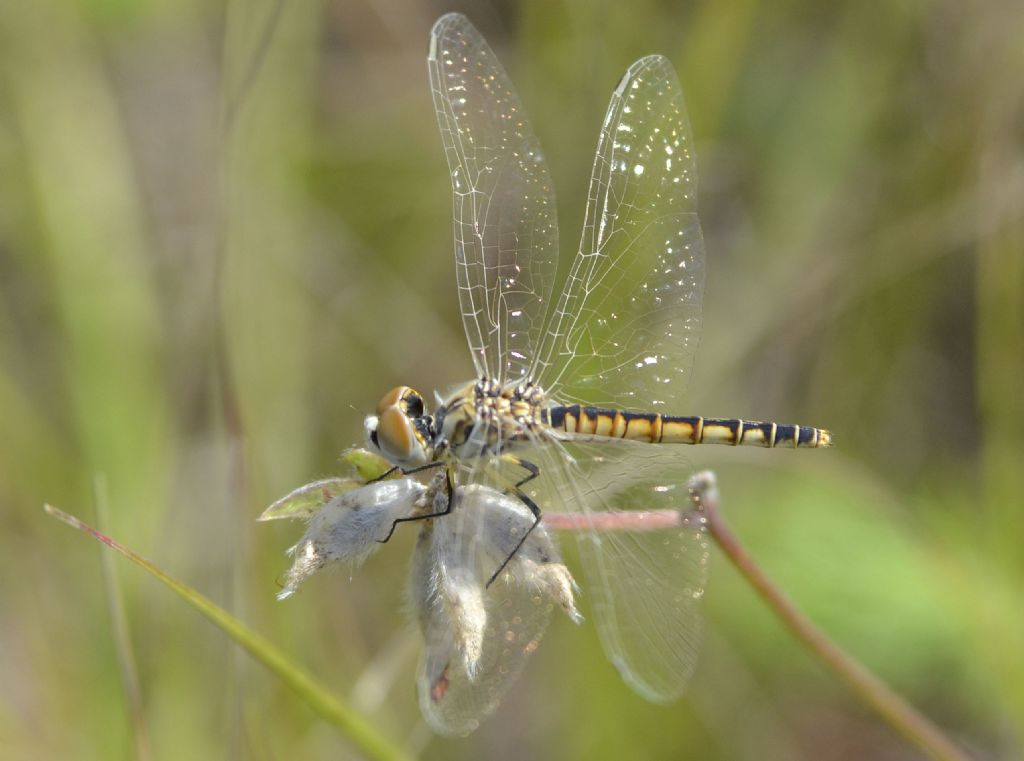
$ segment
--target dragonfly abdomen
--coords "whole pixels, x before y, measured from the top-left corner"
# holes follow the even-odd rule
[[[808,426],[693,416],[677,416],[572,405],[551,407],[545,410],[544,422],[556,430],[568,433],[658,443],[746,445],[750,446],[806,448],[827,447],[831,445],[831,435],[829,431]]]

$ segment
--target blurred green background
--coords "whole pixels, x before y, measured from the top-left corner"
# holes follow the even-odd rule
[[[823,452],[687,450],[693,464],[717,470],[725,513],[753,553],[811,617],[981,759],[1021,757],[1024,722],[1024,5],[1014,0],[973,4],[944,0],[889,3],[576,1],[448,5],[421,3],[120,0],[38,0],[0,3],[0,749],[3,759],[134,758],[138,723],[155,758],[353,758],[351,746],[204,620],[139,570],[116,559],[139,678],[140,720],[129,719],[97,545],[42,515],[44,500],[94,520],[96,474],[109,484],[108,532],[230,609],[368,714],[389,737],[425,758],[907,759],[920,757],[809,659],[716,551],[707,604],[706,646],[692,688],[678,705],[655,707],[631,693],[604,658],[593,628],[555,619],[543,644],[496,716],[467,740],[436,739],[422,724],[414,699],[415,636],[403,613],[403,585],[414,532],[403,532],[359,572],[320,575],[284,604],[274,600],[299,525],[254,522],[268,502],[307,481],[336,472],[338,452],[361,439],[361,417],[395,384],[445,390],[472,375],[455,305],[448,181],[427,87],[425,63],[429,26],[445,10],[465,10],[503,58],[535,123],[557,183],[565,255],[577,239],[596,134],[611,90],[629,62],[651,51],[669,55],[681,75],[695,132],[708,256],[704,337],[685,412],[815,424],[833,429],[839,447]]]

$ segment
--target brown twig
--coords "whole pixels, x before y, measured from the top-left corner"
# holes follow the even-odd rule
[[[699,516],[715,541],[772,610],[829,671],[849,687],[889,725],[932,758],[942,761],[970,761],[969,757],[941,732],[939,728],[888,687],[884,682],[839,647],[798,610],[794,604],[762,571],[729,528],[719,512],[717,482],[712,472],[704,471],[693,476],[688,484],[694,509],[690,511],[667,510],[618,512],[614,513],[544,514],[544,524],[556,530],[575,531],[590,528],[600,531],[646,531],[693,523],[695,515]]]
[[[730,529],[719,512],[717,485],[712,473],[704,472],[691,479],[691,490],[705,515],[709,532],[718,545],[771,609],[784,623],[793,635],[812,652],[823,666],[849,687],[888,724],[929,756],[942,761],[969,761],[969,757],[948,738],[936,725],[897,694],[877,676],[844,651],[809,620],[781,590],[763,572]]]

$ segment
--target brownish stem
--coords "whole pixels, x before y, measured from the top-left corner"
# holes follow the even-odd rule
[[[704,473],[694,478],[691,484],[695,499],[706,516],[708,529],[717,544],[772,610],[825,667],[880,715],[884,721],[932,758],[944,761],[969,761],[969,757],[959,748],[932,722],[892,690],[878,677],[845,652],[812,623],[764,573],[729,528],[718,510],[717,488],[713,474]]]

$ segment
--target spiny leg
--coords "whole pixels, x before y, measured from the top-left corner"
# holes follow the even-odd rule
[[[447,468],[445,476],[446,507],[442,511],[428,514],[411,516],[395,519],[387,535],[382,539],[375,540],[379,543],[387,543],[394,533],[399,523],[418,521],[446,515],[452,511],[455,494],[451,468]],[[396,467],[391,470],[399,469],[405,475],[409,475],[445,465],[444,462],[439,461],[405,471]]]
[[[518,490],[522,486],[540,476],[540,468],[532,462],[509,454],[504,454],[500,456],[503,461],[508,462],[522,468],[527,471],[527,475],[519,481],[514,484],[513,488]]]
[[[392,474],[401,469],[397,466],[392,466],[392,467],[379,476],[378,476],[366,482],[369,484],[376,483],[382,481],[387,478]]]
[[[443,466],[445,464],[443,460],[437,460],[433,462],[407,470],[402,469],[400,466],[393,466],[388,470],[382,474],[368,481],[367,484],[376,483],[385,479],[397,471],[406,476],[416,474],[431,469]]]
[[[514,493],[526,506],[534,516],[535,520],[528,530],[524,534],[510,553],[488,580],[486,587],[491,585],[515,556],[521,548],[530,534],[539,524],[542,518],[542,512],[539,506],[526,494],[517,489]]]
[[[501,459],[517,465],[527,471],[527,475],[509,489],[509,493],[515,496],[531,511],[535,519],[533,523],[520,539],[514,548],[488,580],[486,587],[490,586],[506,567],[521,548],[530,534],[540,522],[542,517],[542,512],[540,508],[532,498],[522,491],[521,487],[530,481],[538,477],[541,469],[534,463],[509,454],[504,454]]]

